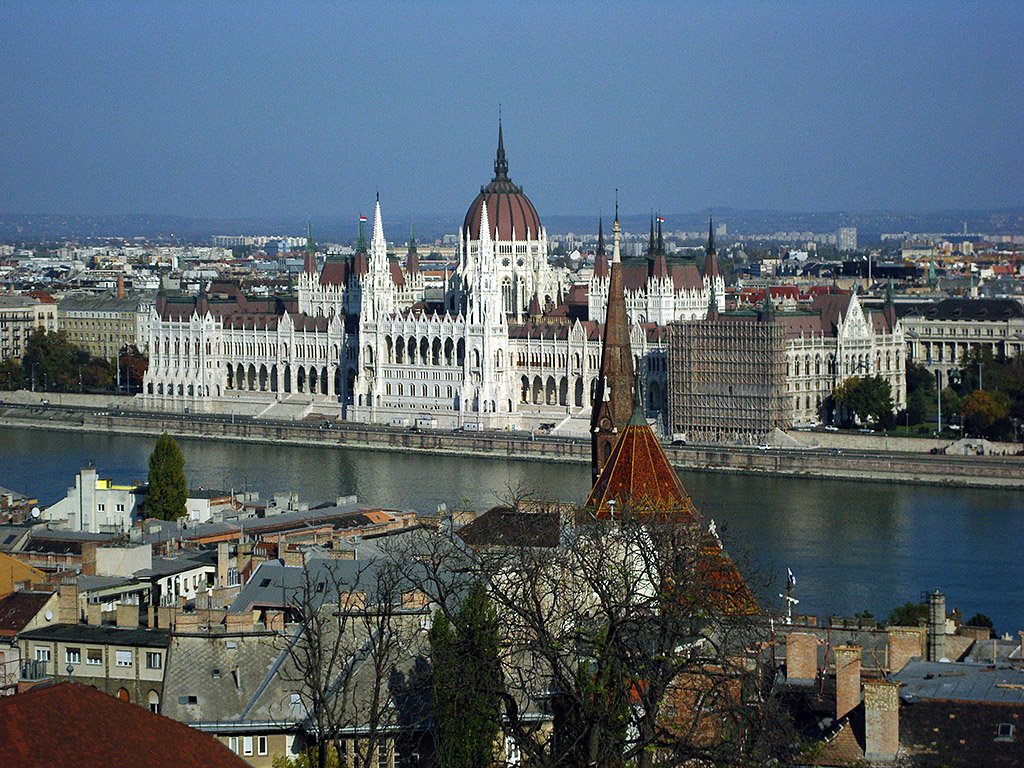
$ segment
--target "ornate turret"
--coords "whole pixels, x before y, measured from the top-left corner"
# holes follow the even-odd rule
[[[353,261],[353,270],[356,275],[363,275],[368,272],[367,251],[367,245],[364,232],[365,216],[360,215],[358,225],[358,238],[356,246],[356,252]]]
[[[709,217],[709,223],[708,242],[706,248],[706,253],[704,269],[704,275],[706,279],[711,280],[719,276],[719,270],[716,249],[714,239],[713,220]]]
[[[316,255],[311,235],[311,222],[307,221],[307,238],[306,247],[304,255],[304,272],[310,275],[315,275],[317,271]]]
[[[420,270],[419,260],[416,242],[412,225],[410,225],[410,236],[406,262],[406,270],[410,273],[418,273]]]
[[[599,217],[599,227],[597,245],[595,253],[594,268],[594,273],[595,277],[603,278],[608,276],[608,264],[605,249],[603,231],[603,221]]]
[[[653,258],[651,274],[654,278],[663,279],[669,278],[669,274],[664,246],[664,241],[662,231],[662,226],[663,220],[660,214],[657,218],[657,236]]]
[[[592,477],[596,481],[607,461],[619,433],[626,425],[632,413],[631,395],[634,367],[629,338],[629,326],[624,293],[624,280],[620,252],[620,229],[617,206],[613,228],[613,252],[610,275],[608,301],[602,348],[600,375],[596,384],[591,423],[592,439]]]
[[[887,326],[890,331],[895,328],[897,318],[896,313],[892,278],[889,278],[887,283],[885,299],[883,307],[883,316],[886,320]]]

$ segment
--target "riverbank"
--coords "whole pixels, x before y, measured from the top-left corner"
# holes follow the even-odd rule
[[[65,394],[62,402],[10,403],[0,406],[0,425],[33,429],[156,436],[164,431],[176,437],[248,443],[333,446],[368,450],[513,460],[584,464],[590,461],[590,446],[587,440],[515,433],[473,433],[399,429],[382,426],[326,421],[269,421],[238,417],[132,411],[133,400],[106,396],[84,408]],[[1024,489],[1024,456],[954,456],[867,449],[808,448],[764,449],[727,446],[666,446],[667,454],[674,465],[682,470],[742,473],[778,476],[928,484],[961,487]]]

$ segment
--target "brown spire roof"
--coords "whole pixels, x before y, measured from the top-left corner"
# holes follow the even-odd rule
[[[642,405],[637,397],[633,415],[619,437],[584,506],[599,518],[608,518],[618,511],[634,518],[649,519],[656,522],[697,523],[700,516],[664,452],[662,447],[643,415]]]
[[[592,477],[596,481],[610,454],[617,433],[626,425],[631,413],[631,389],[633,382],[633,360],[629,337],[629,324],[625,301],[623,267],[619,254],[619,225],[617,214],[614,225],[614,245],[601,358],[600,374],[597,380],[591,421],[592,441]]]

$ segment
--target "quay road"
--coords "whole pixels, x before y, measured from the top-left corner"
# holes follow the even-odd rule
[[[118,433],[156,436],[165,431],[176,437],[245,442],[330,446],[383,451],[415,452],[517,460],[582,463],[591,461],[589,440],[518,432],[471,432],[405,428],[322,420],[289,421],[217,414],[185,414],[48,404],[18,404],[0,403],[0,425],[70,431]],[[1024,489],[1024,456],[968,456],[871,450],[808,448],[769,448],[692,444],[664,446],[673,465],[686,470],[735,472],[840,479],[923,483],[964,487],[998,487]]]

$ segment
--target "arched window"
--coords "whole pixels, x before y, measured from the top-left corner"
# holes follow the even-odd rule
[[[150,690],[148,694],[148,704],[150,712],[155,714],[159,714],[160,708],[160,698],[158,693],[154,690]]]

